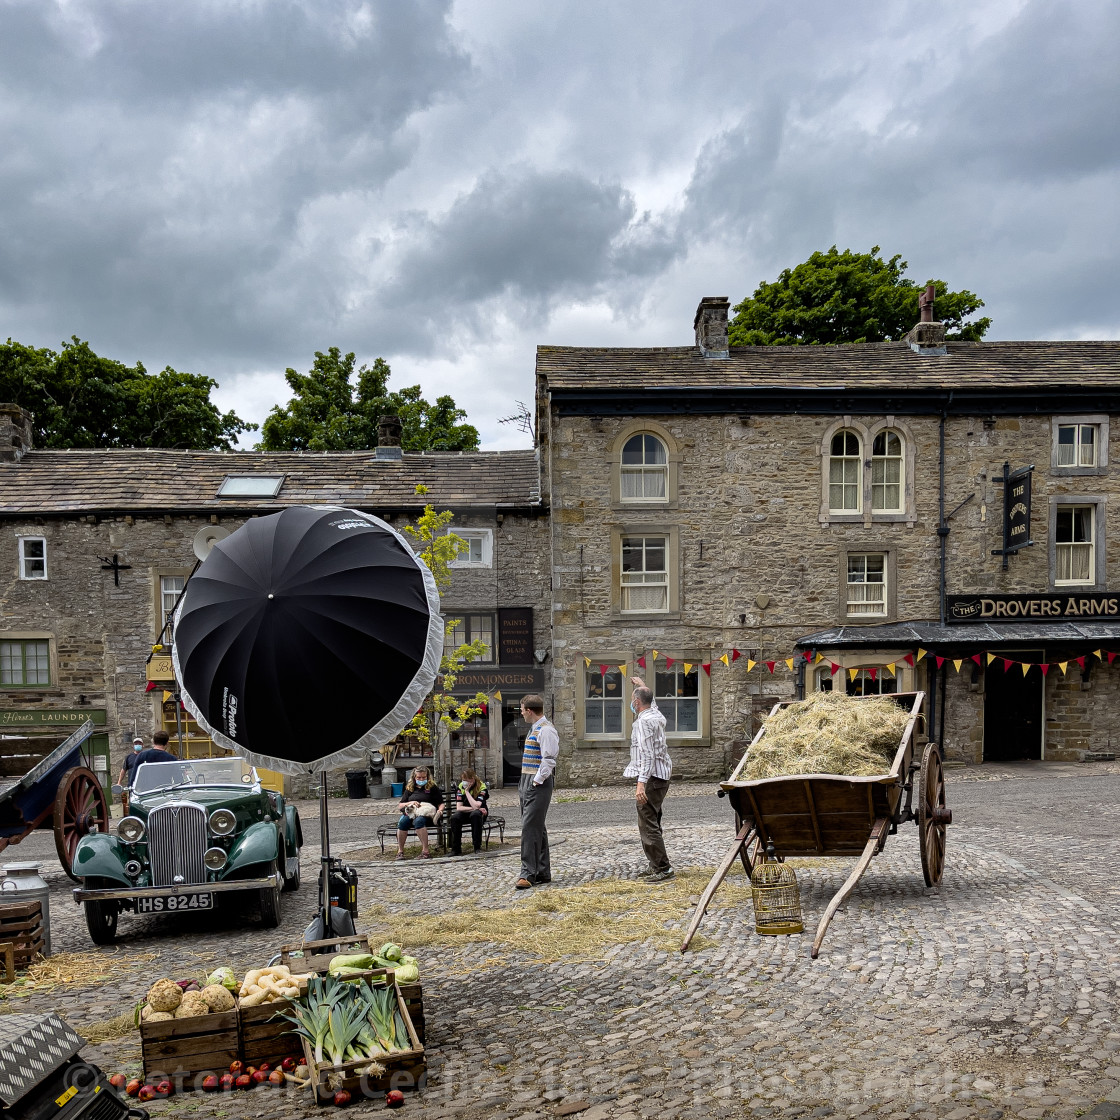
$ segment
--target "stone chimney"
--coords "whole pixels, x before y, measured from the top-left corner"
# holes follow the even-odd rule
[[[906,335],[906,340],[914,352],[924,356],[943,356],[947,354],[945,343],[945,328],[943,323],[933,319],[935,295],[935,287],[931,282],[919,298],[920,320]]]
[[[32,446],[32,414],[17,404],[0,404],[0,462],[19,462]]]
[[[694,320],[696,343],[701,355],[706,358],[729,358],[728,325],[728,315],[730,304],[728,297],[703,297],[698,306]]]
[[[375,452],[375,459],[387,461],[401,461],[403,455],[401,446],[402,432],[402,423],[399,417],[395,415],[384,415],[380,417],[378,428],[378,445]]]

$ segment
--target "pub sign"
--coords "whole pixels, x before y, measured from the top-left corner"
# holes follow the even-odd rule
[[[1004,487],[1003,548],[992,550],[992,554],[1002,556],[1002,569],[1007,570],[1009,556],[1015,554],[1021,549],[1035,543],[1030,537],[1032,481],[1033,465],[1010,472],[1009,463],[1004,462],[1002,480]]]
[[[947,618],[953,622],[1048,621],[1103,618],[1114,619],[1120,617],[1120,594],[1110,592],[1069,594],[1052,592],[1041,594],[988,594],[950,595],[946,596]]]

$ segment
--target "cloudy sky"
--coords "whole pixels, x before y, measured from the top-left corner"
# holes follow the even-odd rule
[[[106,356],[204,373],[219,381],[218,402],[257,422],[287,397],[284,367],[309,368],[314,353],[331,345],[391,361],[394,387],[420,382],[430,397],[448,391],[468,410],[488,449],[524,445],[527,437],[496,421],[531,396],[535,344],[670,345],[690,343],[694,306],[704,294],[742,299],[761,281],[831,245],[903,254],[916,282],[935,276],[980,294],[995,322],[989,338],[1120,337],[1120,65],[1120,4],[1110,0],[826,0],[737,0],[715,7],[679,0],[42,0],[0,0],[0,336],[51,348],[75,333]]]

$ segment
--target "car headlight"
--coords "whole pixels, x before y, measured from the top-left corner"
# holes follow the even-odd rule
[[[236,816],[232,811],[226,808],[219,808],[212,813],[209,819],[209,827],[212,834],[219,836],[229,836],[236,827]]]
[[[204,862],[206,867],[212,871],[217,871],[222,869],[225,865],[227,861],[227,854],[224,849],[217,847],[212,847],[207,849],[204,855]]]
[[[119,821],[116,827],[118,837],[125,842],[132,844],[139,842],[145,834],[145,824],[140,818],[133,816],[126,816]]]

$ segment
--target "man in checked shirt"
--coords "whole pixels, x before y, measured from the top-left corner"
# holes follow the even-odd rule
[[[637,779],[635,799],[640,837],[650,867],[642,876],[652,883],[667,880],[674,876],[665,847],[661,823],[663,802],[669,788],[672,766],[666,745],[664,732],[666,721],[656,706],[652,692],[641,678],[634,676],[631,709],[635,716],[632,728],[630,761],[623,776]]]

